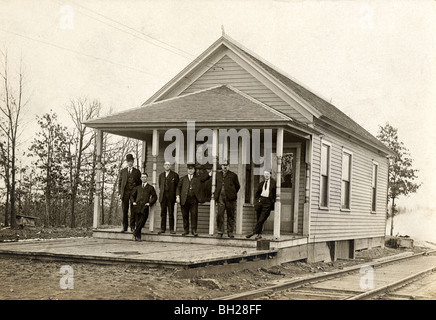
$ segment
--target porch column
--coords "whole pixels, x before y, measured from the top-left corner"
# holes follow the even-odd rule
[[[102,209],[101,203],[102,181],[102,166],[101,159],[102,155],[103,137],[103,132],[99,129],[95,129],[96,137],[96,172],[95,181],[96,187],[95,185],[94,203],[93,224],[93,228],[96,229],[100,226],[101,217]]]
[[[238,193],[237,205],[236,216],[236,234],[242,234],[243,211],[244,207],[245,200],[246,182],[245,184],[246,178],[245,159],[247,159],[247,151],[246,147],[243,143],[243,139],[239,139],[238,146],[239,153],[238,158],[239,158],[238,167],[238,176],[241,187]]]
[[[141,162],[141,173],[146,172],[146,165],[147,147],[147,143],[146,141],[142,141],[142,145]]]
[[[210,206],[209,230],[209,234],[212,235],[214,234],[215,218],[215,200],[214,195],[215,197],[216,181],[217,166],[218,160],[218,129],[213,129],[212,146],[212,156],[213,160],[212,177],[211,195]]]
[[[279,128],[277,131],[276,153],[277,157],[277,165],[276,188],[276,199],[274,213],[274,228],[273,230],[274,238],[277,239],[280,237],[281,211],[281,202],[280,198],[281,194],[281,170],[283,151],[283,145],[284,133],[283,128]]]
[[[312,147],[313,145],[312,140],[306,140],[305,155],[306,172],[305,177],[305,196],[304,205],[303,228],[303,235],[308,237],[310,226],[310,197],[311,185],[312,167],[311,169],[312,163]]]
[[[159,133],[157,129],[153,130],[152,143],[152,185],[155,189],[156,191],[157,179],[157,159],[159,151]],[[154,230],[155,212],[156,205],[153,205],[150,210],[149,230],[152,232]]]

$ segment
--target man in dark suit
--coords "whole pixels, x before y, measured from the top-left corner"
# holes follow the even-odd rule
[[[276,182],[271,176],[271,171],[264,171],[264,181],[261,183],[259,185],[255,195],[255,209],[257,220],[257,222],[252,232],[245,237],[249,238],[256,234],[256,240],[261,239],[262,230],[265,222],[274,208],[276,197]]]
[[[133,212],[135,217],[136,224],[135,228],[133,232],[133,239],[136,241],[141,241],[141,233],[144,226],[147,220],[149,215],[150,207],[154,205],[157,200],[157,195],[155,190],[153,186],[147,183],[148,175],[147,173],[142,173],[141,178],[142,184],[138,186],[132,191],[131,196],[131,200],[133,208]]]
[[[216,179],[217,183],[215,193],[215,200],[218,205],[218,211],[216,219],[217,223],[218,237],[222,238],[224,231],[224,211],[227,215],[227,233],[230,238],[234,238],[235,224],[235,219],[237,194],[240,188],[237,174],[229,170],[229,162],[225,161],[221,166],[223,171],[217,173]]]
[[[183,220],[183,226],[184,230],[182,236],[189,234],[189,215],[191,218],[191,229],[192,233],[195,237],[198,236],[197,230],[198,208],[198,204],[201,200],[201,195],[200,191],[201,187],[201,183],[200,178],[194,175],[195,171],[195,164],[188,164],[187,167],[188,174],[180,179],[179,183],[177,187],[176,198],[176,202],[181,204],[181,208]]]
[[[141,184],[141,171],[133,167],[134,158],[133,158],[132,154],[127,154],[126,159],[127,167],[122,169],[119,176],[118,185],[118,191],[120,198],[122,201],[123,223],[123,227],[122,232],[126,232],[128,227],[128,213],[130,208],[130,226],[132,233],[135,228],[135,223],[134,216],[132,213],[132,206],[130,200],[131,193],[135,187]]]
[[[169,229],[171,234],[175,234],[174,206],[176,201],[176,192],[177,186],[179,182],[179,175],[175,172],[171,170],[171,165],[167,160],[164,164],[164,170],[159,176],[158,182],[160,191],[159,194],[159,200],[161,207],[161,230],[157,234],[166,233],[166,229],[167,211],[169,216]]]

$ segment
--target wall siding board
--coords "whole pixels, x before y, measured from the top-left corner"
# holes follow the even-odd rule
[[[307,122],[307,119],[286,102],[281,99],[273,92],[238,64],[232,59],[226,55],[213,66],[210,68],[181,93],[184,94],[192,93],[199,90],[203,90],[215,86],[228,84],[262,102],[286,114],[295,119],[303,122]]]
[[[325,134],[322,139],[331,143],[331,149],[329,203],[329,210],[319,210],[320,174],[320,157],[321,137],[313,137],[313,156],[311,208],[310,242],[352,239],[370,237],[383,237],[385,233],[386,216],[385,218],[387,178],[387,159],[372,152],[362,146],[352,143],[339,135],[322,128],[317,128]],[[349,211],[341,210],[342,159],[343,148],[352,152],[351,190],[351,207]],[[373,160],[379,163],[376,213],[371,213],[371,185]]]

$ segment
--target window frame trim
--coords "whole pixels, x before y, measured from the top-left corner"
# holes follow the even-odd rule
[[[370,213],[373,214],[377,214],[377,198],[378,184],[378,180],[379,164],[377,161],[373,160],[372,159],[372,163],[371,170],[372,168],[371,179],[371,202]],[[377,170],[376,169],[375,184],[375,210],[376,208],[375,212],[373,209],[373,205],[374,201],[373,199],[374,193],[372,183],[374,179],[374,166],[376,166]]]
[[[340,206],[340,211],[347,212],[351,212],[352,204],[352,200],[351,202],[352,196],[352,181],[354,157],[354,152],[344,147],[342,147],[341,158],[341,189],[340,193],[341,197]],[[342,174],[343,176],[343,160],[344,154],[348,154],[350,156],[349,171],[349,201],[349,208],[343,208],[343,202],[342,204],[343,195],[344,189],[343,191],[342,184],[344,180]]]
[[[332,143],[329,141],[325,140],[321,138],[320,145],[320,162],[319,183],[319,196],[318,207],[320,210],[329,211],[330,209],[330,193],[331,177],[331,173]],[[322,149],[323,145],[325,145],[329,147],[328,151],[327,174],[328,179],[327,180],[327,196],[326,194],[327,200],[327,206],[322,206],[321,204],[322,194],[322,190],[321,186],[323,174],[322,176],[322,161],[323,163],[322,154]]]

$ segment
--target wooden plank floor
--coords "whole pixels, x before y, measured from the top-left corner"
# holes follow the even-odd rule
[[[264,256],[268,254],[275,254],[274,250],[263,251],[250,247],[239,247],[198,244],[159,242],[144,241],[138,242],[127,240],[92,238],[70,238],[68,239],[59,239],[28,241],[10,242],[0,243],[0,254],[51,258],[56,259],[66,259],[123,262],[133,262],[163,265],[194,267],[198,265],[224,261],[252,258]]]
[[[254,236],[248,240],[244,235],[237,235],[232,239],[228,238],[226,234],[221,238],[217,238],[216,235],[201,234],[197,237],[193,237],[192,235],[183,236],[179,233],[173,235],[168,233],[158,235],[157,232],[143,231],[142,236],[146,241],[194,244],[200,244],[218,246],[228,246],[250,248],[257,248],[257,241]],[[263,240],[270,240],[270,248],[276,249],[306,244],[308,239],[307,237],[301,235],[289,234],[282,234],[279,240],[275,240],[272,234],[263,234]],[[102,228],[94,230],[93,237],[97,238],[116,239],[130,240],[132,237],[132,232],[121,233],[119,228]]]

